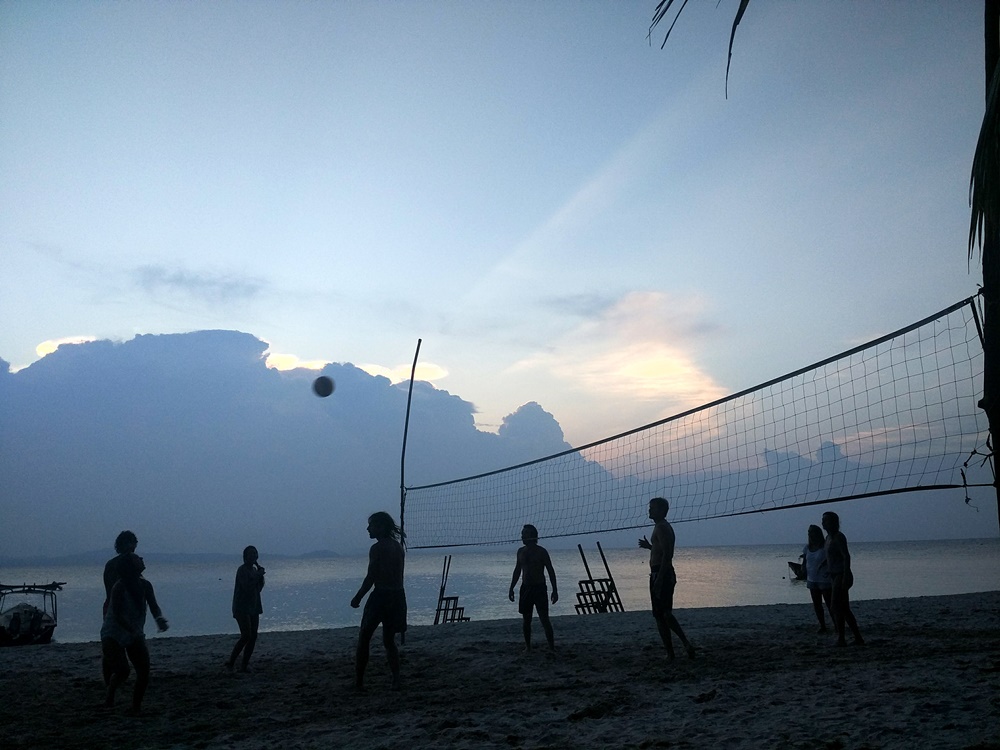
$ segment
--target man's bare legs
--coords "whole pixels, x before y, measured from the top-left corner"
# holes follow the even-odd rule
[[[531,624],[532,618],[532,614],[522,614],[522,628],[525,645],[525,651],[531,651],[532,645],[532,628]]]
[[[364,692],[364,677],[369,658],[370,641],[378,624],[373,627],[367,627],[360,632],[356,654],[356,670],[355,689],[360,692]],[[383,644],[386,650],[388,663],[392,677],[392,687],[397,690],[400,686],[400,662],[399,651],[395,641],[395,633],[383,627]]]
[[[554,650],[554,633],[548,613],[539,612],[539,618],[546,636],[547,642],[550,650]]]
[[[369,658],[369,653],[370,641],[377,626],[364,626],[364,623],[360,632],[356,652],[356,670],[355,689],[358,691],[364,691],[364,677]]]
[[[846,645],[846,629],[849,627],[857,645],[864,645],[865,641],[861,635],[856,619],[850,607],[848,588],[835,582],[833,587],[832,594],[831,610],[837,635],[836,645],[841,646]]]
[[[671,613],[656,616],[657,629],[666,648],[668,656],[671,660],[675,658],[675,654],[671,638],[671,631],[677,635],[681,642],[689,658],[695,658],[696,651],[694,647],[688,640],[676,617]]]
[[[386,629],[383,624],[383,643],[386,650],[388,663],[392,677],[391,684],[392,689],[400,689],[400,660],[398,648],[395,642],[395,632]]]

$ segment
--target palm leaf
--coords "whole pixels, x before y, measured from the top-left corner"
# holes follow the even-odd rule
[[[1000,173],[1000,111],[998,111],[998,89],[1000,89],[1000,76],[995,72],[992,78],[986,100],[986,109],[974,155],[970,179],[970,197],[971,215],[968,248],[968,256],[971,263],[977,243],[982,251],[984,234],[993,228],[1000,227],[1000,182],[997,178]]]
[[[728,99],[728,79],[732,55],[732,51],[736,30],[744,15],[750,0],[741,0],[732,26],[728,51],[726,75],[726,96]],[[655,9],[647,37],[650,38],[653,30],[668,14],[675,0],[660,0]],[[688,0],[682,0],[668,28],[660,48],[663,49],[681,13],[687,5]]]

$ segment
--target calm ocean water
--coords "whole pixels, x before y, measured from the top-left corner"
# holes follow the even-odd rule
[[[851,548],[856,581],[851,598],[858,600],[967,593],[997,589],[1000,584],[1000,538],[952,541],[853,543]],[[806,585],[789,579],[788,560],[797,560],[802,546],[789,545],[678,548],[675,559],[678,581],[675,603],[677,609],[809,602]],[[267,570],[261,630],[269,631],[358,626],[361,612],[348,606],[364,575],[368,559],[364,556],[304,560],[267,557],[263,552],[260,560]],[[240,559],[236,555],[231,563],[165,563],[148,553],[146,578],[152,582],[171,629],[160,638],[238,632],[230,612],[233,581]],[[98,640],[104,594],[101,564],[65,567],[7,567],[0,570],[2,583],[66,581],[59,598],[59,620],[55,638],[60,643]],[[516,548],[488,548],[454,551],[446,594],[460,596],[460,603],[474,620],[517,618],[516,605],[506,600]],[[444,551],[413,550],[407,557],[406,583],[410,624],[432,624],[439,589]],[[626,610],[648,610],[648,552],[634,548],[604,550]],[[562,599],[551,609],[554,615],[573,614],[578,580],[587,577],[578,549],[551,550]],[[592,543],[583,547],[593,577],[606,577],[598,549]],[[156,631],[151,619],[147,623],[147,635]]]

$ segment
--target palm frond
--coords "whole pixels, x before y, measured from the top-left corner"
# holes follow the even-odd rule
[[[971,213],[968,249],[968,258],[971,263],[977,243],[981,252],[985,232],[1000,227],[1000,211],[1000,107],[1000,69],[993,75],[986,101],[986,108],[974,155],[970,179],[970,201]]]
[[[649,28],[647,39],[651,38],[652,30],[659,24],[669,11],[674,1],[675,0],[661,0],[657,5],[654,11],[654,15]],[[674,18],[669,27],[660,48],[663,49],[681,13],[689,0],[683,0]]]
[[[726,96],[728,99],[728,78],[731,64],[732,52],[736,30],[744,15],[750,0],[741,0],[733,23],[729,43],[725,81],[726,87]],[[647,36],[650,40],[654,28],[667,16],[676,0],[661,0],[655,8]],[[668,28],[660,49],[664,48],[674,27],[687,4],[688,0],[682,0]]]

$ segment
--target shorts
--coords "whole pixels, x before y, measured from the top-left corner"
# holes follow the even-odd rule
[[[654,617],[658,617],[669,614],[672,612],[674,590],[676,585],[676,575],[672,570],[667,574],[669,578],[664,585],[662,589],[659,597],[655,596],[653,587],[654,579],[657,574],[650,574],[649,586],[651,606]]]
[[[361,625],[362,629],[370,628],[374,630],[380,623],[385,631],[395,633],[401,633],[406,632],[407,628],[406,620],[407,608],[404,590],[383,590],[375,589],[369,596],[364,608]]]
[[[538,586],[522,585],[520,589],[518,611],[524,616],[531,616],[533,606],[540,616],[548,615],[549,601],[547,586]]]

